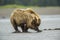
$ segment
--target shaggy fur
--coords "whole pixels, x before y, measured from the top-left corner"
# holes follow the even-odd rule
[[[11,24],[12,24],[15,30],[15,32],[21,32],[18,30],[18,26],[21,27],[23,32],[27,32],[28,28],[34,29],[35,30],[39,32],[40,30],[39,31],[38,27],[40,23],[40,19],[38,15],[32,10],[29,8],[27,9],[22,9],[24,10],[20,9],[15,9],[12,13],[10,17]]]

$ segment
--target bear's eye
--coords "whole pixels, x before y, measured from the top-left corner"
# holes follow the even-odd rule
[[[30,23],[33,25],[37,24],[36,23],[36,20],[34,20]]]

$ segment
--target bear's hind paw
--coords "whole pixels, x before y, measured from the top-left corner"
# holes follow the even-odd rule
[[[12,33],[20,33],[20,31],[15,31]]]

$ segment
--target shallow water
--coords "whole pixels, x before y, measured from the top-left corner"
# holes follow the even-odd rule
[[[9,19],[0,19],[0,40],[60,40],[60,30],[44,30],[42,29],[47,29],[51,28],[52,29],[56,28],[60,28],[60,15],[42,15],[40,16],[41,20],[41,26],[40,24],[39,29],[43,30],[44,31],[37,33],[36,31],[29,29],[28,31],[31,33],[12,33],[14,30],[11,24]],[[20,28],[20,30],[21,30],[21,29]]]

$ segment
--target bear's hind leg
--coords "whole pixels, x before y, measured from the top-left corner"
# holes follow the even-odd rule
[[[16,23],[15,20],[14,20],[12,24],[14,29],[16,30],[12,33],[19,33],[21,31],[19,31]]]
[[[16,30],[12,33],[20,33],[20,31],[19,31],[17,26],[15,24],[14,29]]]

